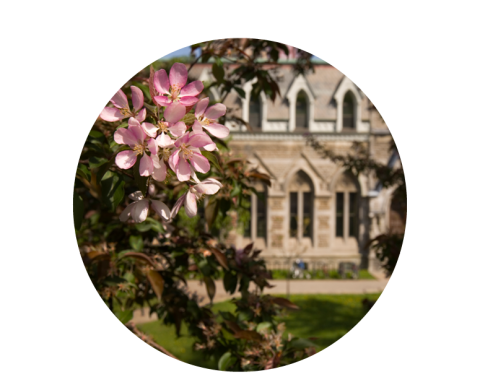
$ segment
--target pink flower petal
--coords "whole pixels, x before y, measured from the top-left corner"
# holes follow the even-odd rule
[[[150,138],[147,142],[147,145],[149,150],[152,155],[156,155],[158,151],[158,147],[155,139],[154,138]]]
[[[188,72],[187,69],[185,65],[181,63],[174,63],[170,70],[169,77],[170,85],[173,86],[175,85],[178,88],[183,88],[185,85],[187,81],[188,76]]]
[[[142,158],[141,157],[139,168],[139,172],[141,176],[150,176],[153,172],[154,169],[153,164],[152,158],[145,153],[144,154]]]
[[[138,111],[143,107],[144,103],[144,97],[143,93],[141,89],[135,86],[131,86],[132,98],[133,107],[135,111]]]
[[[162,106],[167,106],[171,104],[170,98],[167,96],[155,96],[154,99],[156,103]]]
[[[132,149],[138,144],[137,137],[136,133],[132,131],[132,127],[128,127],[127,130],[121,133],[122,134],[124,143],[130,146]]]
[[[176,216],[179,210],[183,204],[185,200],[186,196],[188,192],[187,192],[179,198],[173,207],[171,211],[171,216],[169,217],[173,218]]]
[[[142,127],[140,126],[135,125],[127,127],[135,138],[137,144],[143,144],[144,141],[146,137],[146,135]]]
[[[113,107],[105,107],[102,111],[100,115],[100,118],[106,121],[110,122],[114,122],[123,119],[124,117],[118,109]]]
[[[195,120],[193,125],[192,126],[193,133],[198,134],[202,134],[204,133],[202,127],[202,126],[198,120]]]
[[[141,124],[136,118],[132,117],[131,116],[128,120],[128,125],[131,126],[135,126],[133,125],[140,126],[141,126]]]
[[[155,72],[154,77],[154,85],[156,90],[161,94],[169,94],[170,85],[168,77],[166,71],[163,69],[158,70],[160,71]]]
[[[217,119],[222,116],[225,115],[226,111],[226,106],[224,105],[225,104],[217,103],[207,109],[204,115],[206,118],[214,120]]]
[[[175,141],[175,145],[176,147],[180,147],[183,144],[188,144],[190,137],[190,133],[188,132],[186,133]]]
[[[144,222],[148,214],[149,203],[149,199],[143,199],[135,203],[131,211],[131,216],[134,222],[139,223]]]
[[[200,133],[192,133],[188,141],[188,144],[194,147],[199,148],[212,143],[212,141],[208,135],[204,133],[198,134]]]
[[[222,186],[222,184],[218,181],[214,179],[208,179],[194,186],[195,190],[199,192],[200,194],[204,194],[211,195],[217,193],[218,191]]]
[[[187,216],[192,217],[196,215],[197,213],[197,200],[196,196],[192,192],[188,191],[186,195],[186,197],[184,205]]]
[[[143,122],[146,118],[146,110],[144,107],[135,117],[139,122]]]
[[[113,105],[118,108],[129,108],[128,104],[128,100],[127,97],[124,92],[120,89],[112,98],[111,100],[110,100]]]
[[[167,172],[167,168],[165,163],[163,159],[159,159],[157,155],[151,157],[154,165],[154,170],[152,175],[153,179],[154,179],[161,182],[165,180]]]
[[[185,106],[192,106],[198,102],[199,100],[198,98],[191,96],[184,96],[180,97],[178,102],[182,105]]]
[[[151,200],[151,205],[154,211],[161,217],[166,220],[169,220],[170,218],[171,213],[167,206],[162,202],[158,200]]]
[[[198,80],[197,80],[190,83],[183,88],[182,89],[180,95],[181,97],[188,96],[196,96],[202,92],[204,88],[204,86],[202,82]]]
[[[126,128],[119,128],[114,134],[114,139],[117,144],[127,144],[124,139],[124,136],[128,133],[128,129]]]
[[[204,173],[208,172],[210,169],[210,164],[207,158],[206,158],[202,155],[198,153],[194,152],[190,159],[190,162],[195,170],[199,172]]]
[[[209,98],[208,97],[203,99],[198,102],[195,111],[195,115],[197,118],[202,115],[203,115],[208,106],[209,102]]]
[[[119,217],[120,221],[125,222],[127,221],[130,216],[132,209],[134,206],[136,202],[132,202],[134,203],[130,203],[122,212]]]
[[[179,160],[176,172],[177,177],[179,181],[187,181],[189,180],[191,175],[190,172],[190,164],[182,157],[180,157]]]
[[[132,167],[135,163],[137,159],[137,153],[131,150],[127,150],[121,152],[116,155],[115,162],[118,167],[122,169],[128,169]]]
[[[174,144],[174,142],[167,134],[162,132],[156,139],[156,142],[159,147],[164,148],[168,147]]]
[[[146,134],[151,137],[154,138],[156,137],[158,128],[154,125],[148,122],[144,122],[141,126]]]
[[[178,103],[173,103],[168,106],[165,110],[164,116],[167,122],[175,123],[179,121],[179,120],[183,118],[186,112],[186,108],[182,105]]]
[[[218,150],[218,149],[215,143],[211,142],[213,143],[204,146],[203,149],[207,151],[213,151]]]
[[[185,123],[180,121],[173,125],[167,128],[175,137],[180,137],[185,134],[186,129],[186,125]]]
[[[213,136],[220,138],[224,138],[228,136],[229,134],[229,129],[225,126],[218,123],[213,123],[207,126],[204,126],[206,130],[210,132]]]
[[[171,155],[168,160],[168,162],[172,170],[176,171],[178,166],[179,160],[180,159],[179,154],[180,150],[178,149],[177,148]]]

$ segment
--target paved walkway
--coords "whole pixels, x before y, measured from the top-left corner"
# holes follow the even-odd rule
[[[287,284],[290,294],[356,294],[377,293],[382,292],[388,282],[388,279],[383,278],[375,280],[275,280],[269,281],[274,287],[269,289],[265,289],[264,292],[270,294],[287,294]],[[209,300],[206,291],[205,284],[196,280],[188,281],[188,289],[193,292],[197,292],[198,296],[204,298],[203,302],[207,304]],[[134,312],[133,322],[138,324],[151,321],[158,319],[155,314],[151,317],[148,316],[149,309],[139,309]],[[220,302],[233,297],[225,292],[222,280],[215,281],[216,287],[216,293],[214,298],[214,302]],[[241,296],[237,293],[232,296]]]

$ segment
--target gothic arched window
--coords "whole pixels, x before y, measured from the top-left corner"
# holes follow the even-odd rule
[[[357,237],[358,233],[358,222],[359,198],[357,190],[353,180],[347,175],[343,174],[336,183],[335,212],[335,236],[341,238],[347,239],[349,237]]]
[[[344,96],[343,105],[343,130],[355,130],[355,99],[352,92],[348,91]]]
[[[251,98],[249,104],[249,123],[252,128],[253,131],[261,131],[262,123],[262,116],[261,101],[259,97],[255,97],[257,98]]]
[[[299,131],[304,131],[308,130],[308,97],[306,93],[302,90],[297,95],[295,111],[296,115],[296,128],[295,130]]]
[[[289,201],[290,205],[289,226],[289,237],[300,239],[305,237],[309,238],[313,238],[313,183],[306,173],[299,171],[294,177],[290,183],[289,188]]]

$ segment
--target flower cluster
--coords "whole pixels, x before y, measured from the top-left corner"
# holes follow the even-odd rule
[[[116,155],[115,162],[120,169],[138,169],[139,175],[160,182],[165,180],[170,170],[180,182],[188,183],[188,190],[176,202],[171,212],[165,204],[148,196],[144,198],[140,191],[130,194],[131,202],[119,217],[124,222],[130,218],[137,223],[145,221],[150,206],[165,220],[169,220],[177,214],[181,206],[185,206],[186,214],[191,217],[197,214],[197,201],[205,195],[215,194],[223,186],[219,181],[210,178],[200,183],[195,172],[207,173],[210,169],[210,162],[201,151],[214,151],[218,149],[211,137],[224,138],[228,136],[230,130],[217,120],[226,114],[226,106],[220,103],[209,106],[209,97],[199,100],[198,96],[203,90],[203,83],[197,80],[187,84],[188,72],[185,64],[175,63],[168,74],[164,69],[154,72],[153,85],[157,94],[153,97],[156,107],[147,114],[142,90],[135,86],[131,86],[132,107],[123,91],[119,90],[110,101],[114,107],[105,107],[99,117],[105,121],[114,122],[128,119],[127,126],[118,128],[114,135],[115,143],[127,146]],[[194,108],[194,120],[190,127],[185,122],[185,116]]]

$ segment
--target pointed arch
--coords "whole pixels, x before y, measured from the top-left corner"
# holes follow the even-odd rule
[[[336,132],[340,132],[346,129],[355,129],[355,131],[363,131],[361,120],[361,105],[362,97],[357,87],[351,80],[346,77],[344,77],[338,86],[333,98],[336,101],[337,109]],[[348,125],[353,124],[353,128],[346,127],[344,121],[345,119],[349,119],[353,117],[353,123],[347,123]],[[351,111],[346,117],[344,114],[344,107]]]
[[[297,111],[296,113],[298,95],[302,90],[305,95],[307,102],[307,129],[311,129],[313,127],[314,117],[314,106],[315,96],[311,87],[304,75],[298,75],[293,81],[288,90],[285,96],[289,104],[289,131],[293,132],[297,126]]]

